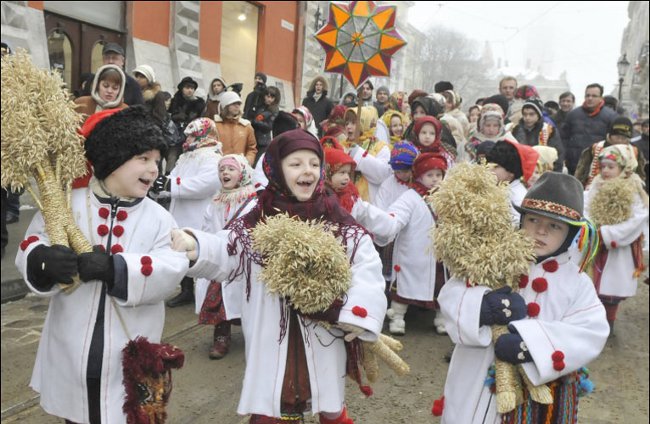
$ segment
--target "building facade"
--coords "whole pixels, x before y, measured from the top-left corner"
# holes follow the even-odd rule
[[[277,86],[282,94],[282,107],[293,108],[302,75],[303,24],[299,1],[213,2],[185,1],[115,1],[92,2],[72,1],[2,1],[2,41],[8,43],[12,49],[23,48],[29,51],[38,66],[58,68],[71,91],[79,87],[82,73],[95,71],[101,64],[101,53],[103,45],[108,42],[116,42],[126,48],[126,72],[144,64],[152,66],[163,89],[173,94],[177,84],[183,77],[190,76],[199,83],[198,95],[205,96],[210,81],[220,75],[228,84],[243,83],[242,97],[253,89],[255,71],[264,72],[268,77],[267,85]]]
[[[628,61],[631,65],[623,77],[622,94],[622,105],[631,117],[637,119],[646,119],[649,115],[649,75],[648,71],[649,65],[649,3],[645,1],[630,1],[628,7],[628,16],[630,20],[624,31],[621,46],[621,57],[625,54]]]

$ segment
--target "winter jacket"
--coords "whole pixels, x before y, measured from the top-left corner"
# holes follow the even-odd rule
[[[257,144],[253,128],[248,120],[240,118],[236,121],[224,121],[220,115],[216,115],[215,121],[219,138],[223,145],[222,148],[224,155],[231,154],[239,154],[244,155],[252,166],[255,160],[257,152]]]
[[[124,103],[130,106],[144,104],[144,100],[142,92],[140,87],[137,81],[130,75],[126,75],[126,81],[124,95]]]
[[[273,137],[272,132],[273,123],[276,117],[278,112],[268,109],[261,109],[251,122],[254,130],[256,140],[258,146],[265,147],[269,145]]]
[[[575,170],[582,151],[594,143],[604,139],[611,123],[617,116],[616,112],[604,106],[599,113],[594,116],[589,116],[588,112],[582,107],[578,107],[569,113],[566,119],[563,129],[562,138],[566,151],[566,163],[569,173],[573,174]]]
[[[565,155],[565,150],[558,130],[551,125],[540,119],[531,129],[527,129],[521,122],[511,130],[513,136],[521,143],[529,146],[544,145],[555,148],[558,154],[558,158],[554,164],[553,171],[562,172]],[[542,132],[546,133],[541,138],[540,135]]]
[[[327,90],[323,90],[321,96],[317,101],[313,99],[314,91],[308,91],[306,97],[302,100],[302,105],[308,108],[313,117],[315,123],[318,129],[319,138],[322,135],[321,122],[328,118],[333,107],[333,104],[327,96]]]
[[[186,99],[183,95],[181,91],[177,91],[172,99],[169,111],[170,111],[172,121],[177,125],[180,134],[182,134],[186,126],[195,119],[200,117],[205,107],[205,103],[203,99],[199,97],[194,97],[190,99]]]

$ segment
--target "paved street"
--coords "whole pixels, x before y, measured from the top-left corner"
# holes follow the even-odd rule
[[[211,361],[206,357],[210,342],[211,328],[194,325],[196,318],[190,306],[168,309],[164,339],[181,347],[187,353],[184,369],[174,372],[174,389],[169,410],[169,423],[206,423],[237,424],[246,422],[246,417],[236,416],[236,409],[243,367],[243,338],[236,327],[231,354],[221,361]],[[636,297],[623,303],[617,324],[616,336],[609,341],[601,357],[589,367],[597,390],[581,402],[581,422],[592,424],[624,423],[628,424],[647,423],[648,411],[648,286],[642,285]],[[374,395],[366,399],[353,384],[348,384],[348,397],[349,409],[357,424],[392,423],[422,424],[440,422],[430,414],[432,400],[441,396],[447,365],[441,358],[450,345],[447,338],[433,334],[430,313],[415,312],[407,314],[407,335],[401,339],[405,346],[403,356],[411,366],[411,374],[403,378],[397,378],[384,372],[379,382],[373,385]],[[28,386],[40,331],[47,307],[47,300],[30,295],[21,300],[2,304],[2,422],[44,424],[62,422],[45,414],[38,405],[38,397]],[[310,418],[306,423],[315,424],[317,420]]]

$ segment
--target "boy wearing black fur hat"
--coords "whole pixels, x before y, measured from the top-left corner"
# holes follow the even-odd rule
[[[205,103],[204,99],[195,95],[195,91],[198,89],[198,84],[195,80],[188,76],[183,78],[177,87],[177,91],[174,95],[169,110],[172,121],[176,124],[180,134],[184,134],[185,127],[192,121],[197,118],[201,117],[203,111],[205,107]],[[184,140],[184,135],[181,136]]]
[[[42,408],[48,413],[71,422],[114,423],[127,421],[122,409],[125,397],[122,370],[122,350],[130,339],[142,336],[153,342],[160,342],[164,321],[164,299],[174,292],[175,288],[188,269],[188,262],[184,255],[172,251],[170,233],[175,224],[170,214],[146,195],[157,176],[160,159],[166,145],[160,129],[141,107],[131,107],[121,111],[103,112],[104,120],[89,118],[94,125],[85,142],[86,156],[95,168],[88,187],[73,190],[71,204],[77,225],[95,248],[93,252],[78,255],[70,249],[61,245],[50,246],[42,215],[37,213],[28,229],[16,259],[16,265],[23,275],[28,287],[37,295],[50,297],[49,311],[46,318],[30,386],[39,393]],[[61,286],[70,285],[77,274],[83,283],[71,293],[62,291]]]
[[[604,309],[589,278],[570,257],[573,253],[569,249],[577,235],[583,239],[578,245],[585,249],[582,267],[597,245],[595,229],[584,219],[582,186],[573,176],[547,171],[528,192],[518,210],[521,214],[521,229],[535,241],[535,262],[530,264],[528,275],[521,275],[518,294],[502,289],[492,291],[483,285],[469,287],[462,279],[452,278],[443,286],[439,298],[449,334],[456,345],[446,380],[442,423],[540,423],[577,424],[578,396],[592,390],[583,368],[601,353],[609,332]],[[505,414],[498,413],[494,385],[494,358],[522,367],[524,372],[533,385],[547,385],[552,395],[552,404],[544,404],[534,401],[526,388],[523,392],[523,402]],[[493,342],[489,325],[507,325],[509,331]]]
[[[508,183],[510,192],[510,200],[512,205],[519,206],[526,194],[526,186],[522,183],[521,178],[525,182],[533,175],[539,155],[532,147],[521,144],[507,137],[504,140],[498,141],[490,151],[486,154],[486,161],[494,166],[492,170],[497,177],[499,183]],[[511,207],[513,225],[519,226],[520,215],[514,207]]]

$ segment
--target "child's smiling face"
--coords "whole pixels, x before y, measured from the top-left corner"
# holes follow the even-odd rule
[[[230,190],[238,187],[241,180],[241,171],[233,165],[221,165],[219,168],[219,176],[223,189]]]
[[[282,170],[287,187],[299,202],[307,201],[311,198],[317,186],[320,179],[320,159],[312,150],[301,149],[291,153],[284,158],[281,163]]]

